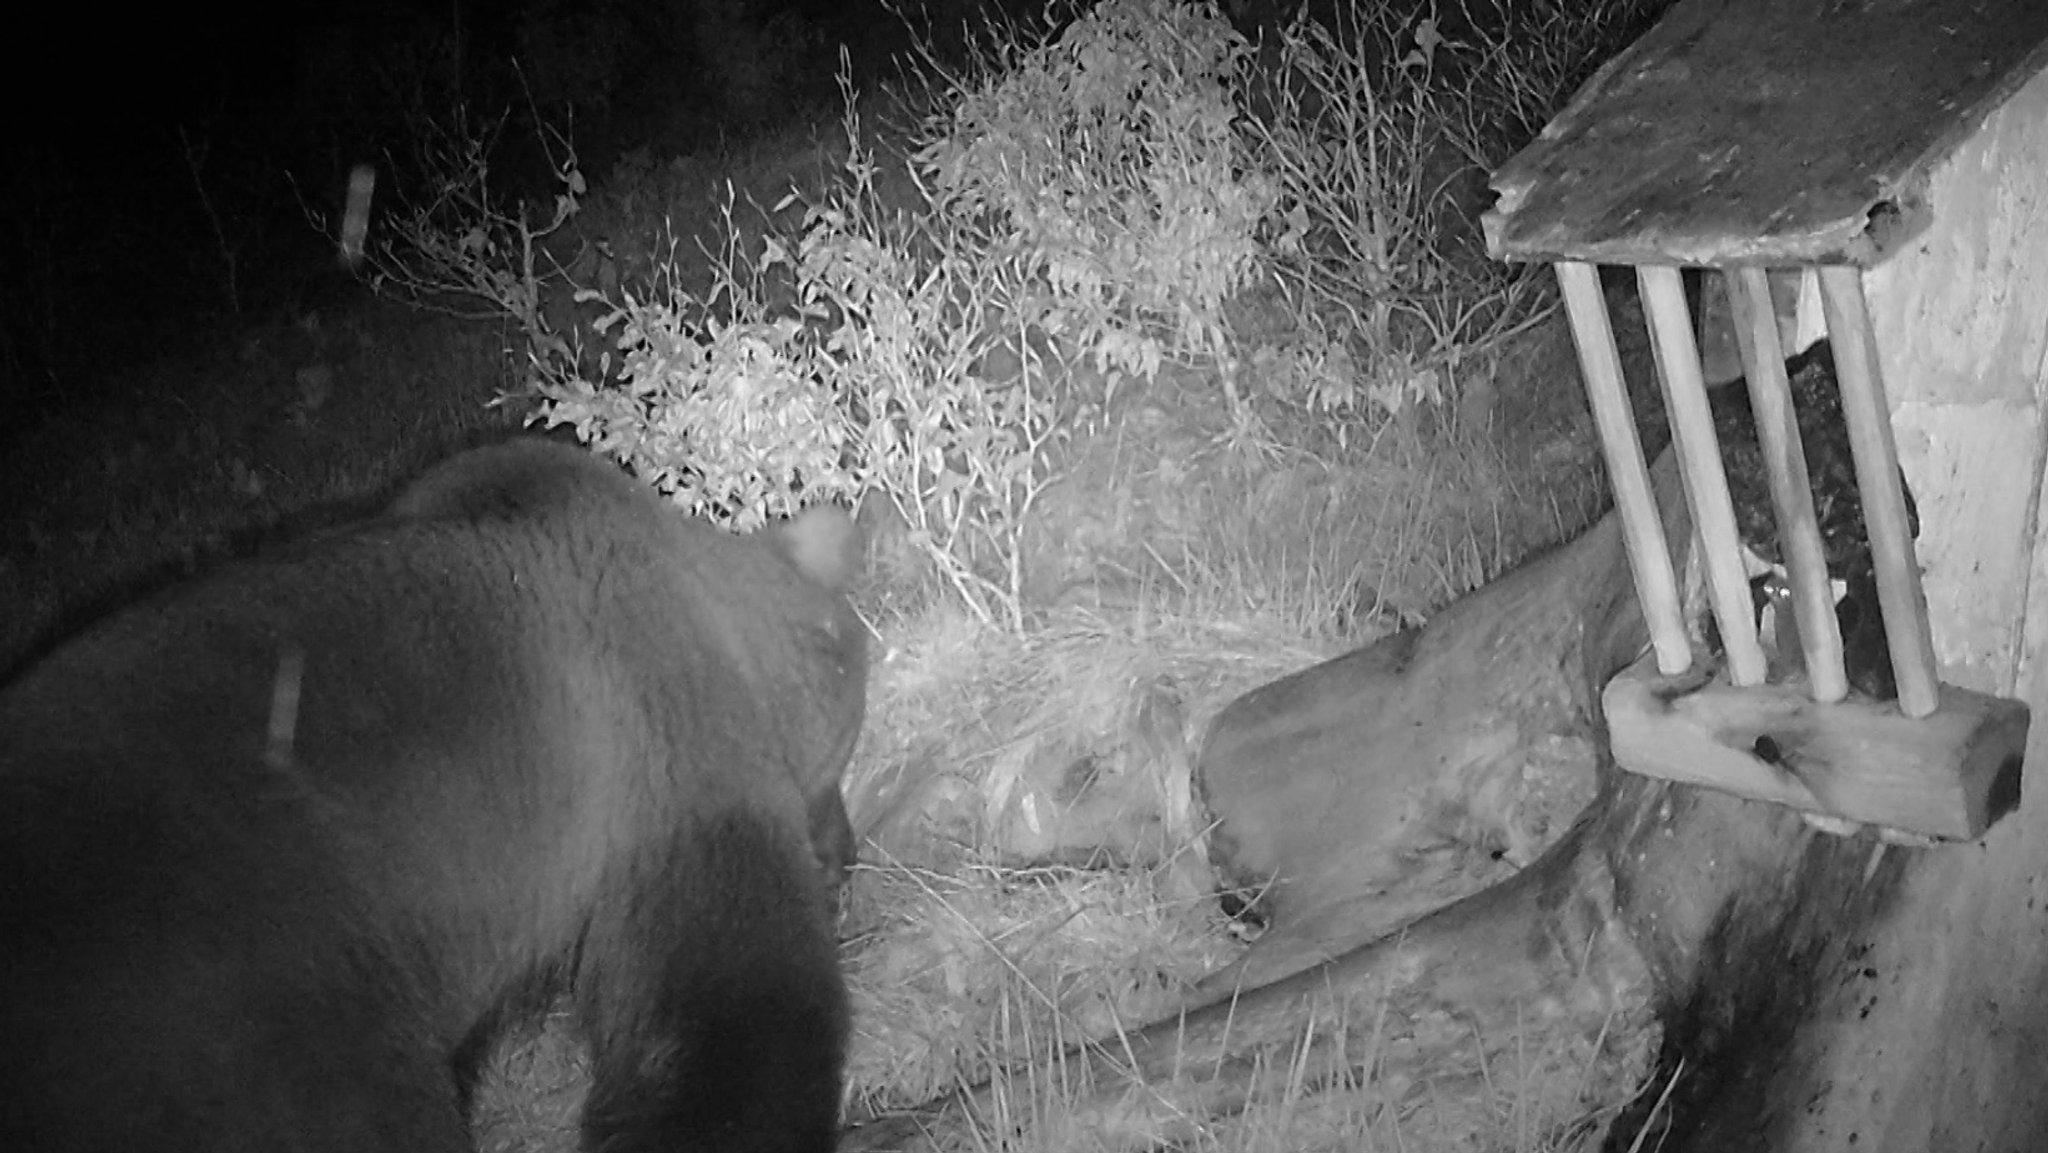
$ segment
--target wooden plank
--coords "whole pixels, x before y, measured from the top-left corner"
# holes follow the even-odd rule
[[[1860,269],[1838,265],[1820,270],[1821,289],[1865,523],[1869,534],[1881,608],[1902,712],[1909,716],[1922,716],[1936,708],[1938,677],[1924,590],[1902,489],[1889,407],[1880,374],[1877,350],[1862,291]]]
[[[1690,312],[1679,271],[1671,266],[1641,266],[1637,271],[1684,486],[1693,517],[1710,599],[1733,680],[1739,685],[1762,684],[1767,672],[1741,558],[1741,546],[1690,321]]]
[[[2038,0],[1908,0],[1847,4],[1832,0],[1682,0],[1647,35],[1596,73],[1536,141],[1495,172],[1498,205],[1483,218],[1490,251],[1503,259],[1716,265],[1874,262],[1922,230],[1929,208],[1922,199],[1926,171],[1978,127],[1987,113],[2048,63],[2048,4]]]
[[[1953,840],[1973,840],[2019,802],[2021,765],[2029,724],[2029,710],[2019,702],[1941,684],[1939,709],[1921,718],[1906,717],[1894,705],[1856,696],[1835,704],[1816,703],[1798,683],[1736,689],[1718,677],[1665,678],[1641,662],[1611,680],[1602,696],[1616,764],[1643,775],[1708,787],[1813,813]]]
[[[1691,666],[1691,653],[1669,548],[1630,406],[1619,355],[1595,267],[1563,261],[1556,268],[1618,511],[1622,519],[1624,541],[1636,589],[1660,669],[1675,676]]]
[[[1794,614],[1810,691],[1816,701],[1840,701],[1848,692],[1841,637],[1803,447],[1800,439],[1766,269],[1748,266],[1728,272],[1728,289],[1760,448],[1765,460],[1781,554],[1790,576]]]

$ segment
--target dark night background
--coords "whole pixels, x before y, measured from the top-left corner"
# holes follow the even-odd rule
[[[571,122],[584,169],[596,176],[624,149],[643,146],[666,156],[717,148],[798,118],[830,121],[838,98],[833,75],[840,43],[870,76],[907,42],[901,22],[865,0],[450,0],[444,3],[338,0],[327,3],[197,3],[114,10],[60,5],[12,28],[17,63],[7,74],[8,156],[0,182],[0,391],[15,435],[52,410],[78,415],[120,396],[128,369],[359,291],[335,266],[332,245],[309,224],[306,209],[333,211],[351,165],[404,156],[423,121],[463,105],[476,115],[509,114],[492,174],[512,194],[547,195],[546,170],[533,147],[532,111],[556,125]]]
[[[709,173],[775,133],[836,132],[843,104],[836,80],[842,47],[863,93],[900,73],[916,29],[942,55],[982,21],[1040,17],[1045,0],[333,0],[320,4],[207,0],[118,11],[75,4],[46,7],[9,29],[17,64],[6,73],[7,158],[0,175],[0,455],[54,414],[86,426],[148,394],[162,408],[164,391],[145,367],[172,364],[222,395],[239,386],[205,363],[253,332],[291,325],[369,295],[337,262],[333,243],[308,217],[336,218],[350,167],[375,163],[379,209],[404,201],[424,129],[465,108],[471,126],[504,115],[490,163],[494,194],[546,208],[557,190],[538,143],[542,131],[570,127],[583,174],[600,186],[622,154],[700,158]],[[1454,39],[1462,22],[1505,20],[1524,0],[1489,0],[1440,12],[1426,0],[1387,0],[1388,6],[1437,19]],[[1301,0],[1240,0],[1225,7],[1240,30],[1255,38],[1301,8]],[[1308,14],[1326,13],[1350,0],[1307,0]]]

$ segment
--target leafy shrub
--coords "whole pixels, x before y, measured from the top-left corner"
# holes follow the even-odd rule
[[[1252,276],[1259,253],[1256,231],[1275,203],[1274,181],[1250,166],[1236,125],[1249,48],[1212,7],[1167,0],[1108,0],[1076,19],[1055,40],[1032,48],[1000,43],[991,53],[1005,68],[981,83],[952,85],[945,105],[926,125],[917,159],[939,212],[998,221],[993,256],[1017,259],[1044,285],[1032,322],[1088,351],[1100,367],[1152,378],[1164,354],[1223,356],[1229,352],[1222,307]]]
[[[525,329],[537,420],[571,426],[583,440],[625,462],[691,511],[743,529],[817,501],[885,501],[947,584],[983,619],[1023,623],[1023,522],[1057,466],[1058,444],[1105,406],[1124,377],[1152,379],[1169,359],[1213,369],[1238,430],[1259,428],[1253,398],[1343,428],[1448,398],[1464,357],[1528,323],[1547,301],[1525,271],[1488,263],[1445,206],[1445,188],[1486,168],[1513,137],[1487,125],[1531,123],[1571,76],[1572,49],[1501,38],[1452,43],[1430,19],[1401,25],[1383,12],[1287,29],[1258,77],[1247,45],[1209,5],[1160,0],[1106,0],[1059,23],[993,29],[967,66],[950,71],[925,55],[923,115],[901,152],[913,197],[878,191],[880,166],[844,69],[846,150],[837,179],[804,203],[802,224],[783,231],[740,224],[730,186],[698,277],[666,225],[667,254],[576,290],[606,348],[594,358],[541,304],[568,269],[548,259],[546,242],[574,216],[585,193],[571,150],[550,151],[563,190],[543,223],[488,197],[481,151],[445,145],[439,195],[400,217],[382,274],[417,295],[482,298]],[[1259,293],[1285,301],[1283,323],[1255,333],[1232,321],[1234,304]],[[613,198],[652,217],[667,206],[628,187]],[[1566,42],[1598,24],[1569,22],[1534,32]]]
[[[1482,180],[1533,136],[1594,65],[1638,33],[1669,0],[1606,0],[1580,5],[1481,4],[1463,11],[1467,28],[1452,40],[1428,7],[1420,17],[1397,5],[1341,5],[1324,21],[1299,17],[1278,34],[1255,101],[1259,113],[1241,121],[1255,163],[1277,181],[1279,227],[1263,251],[1265,270],[1293,306],[1300,331],[1251,353],[1283,395],[1325,415],[1391,414],[1452,399],[1464,364],[1550,314],[1554,300],[1541,265],[1503,264],[1487,257],[1475,217],[1484,204]]]
[[[1093,356],[1109,389],[1122,373],[1152,377],[1165,357],[1223,357],[1229,350],[1222,309],[1255,267],[1255,227],[1272,198],[1266,181],[1240,164],[1231,98],[1245,45],[1214,12],[1155,0],[1109,0],[1036,47],[1008,41],[993,51],[1010,65],[966,79],[933,76],[942,98],[914,141],[910,167],[922,200],[905,210],[884,205],[850,92],[844,178],[810,210],[796,239],[766,238],[756,259],[746,260],[728,204],[710,289],[621,295],[601,323],[618,353],[616,386],[556,363],[537,362],[542,417],[625,461],[695,512],[745,528],[814,500],[866,495],[886,500],[951,587],[982,617],[1022,623],[1022,524],[1054,463],[1046,450],[1107,393],[1089,395],[1064,368],[1071,355]],[[991,373],[992,357],[1015,370]]]
[[[1033,370],[991,379],[983,366],[1000,342],[1019,271],[983,260],[988,239],[948,213],[890,213],[874,189],[874,166],[849,100],[844,180],[808,213],[794,242],[767,237],[757,258],[747,259],[728,200],[709,290],[693,294],[670,281],[646,299],[626,293],[601,322],[620,354],[617,385],[562,371],[538,378],[541,420],[574,427],[580,438],[624,461],[693,512],[745,529],[814,501],[878,497],[890,504],[919,548],[968,605],[985,618],[1021,623],[1016,533],[1043,475],[1042,445],[1056,424],[1049,391]]]
[[[569,424],[583,441],[623,462],[687,510],[720,523],[747,530],[820,499],[850,501],[860,493],[849,413],[823,375],[828,369],[799,316],[772,314],[760,281],[770,266],[741,261],[728,200],[726,246],[713,261],[721,289],[713,299],[731,302],[723,315],[666,277],[645,297],[624,289],[594,326],[612,340],[617,354],[617,384],[610,383],[613,359],[607,354],[594,381],[560,363],[540,365],[541,418],[549,425]],[[602,294],[587,290],[576,294],[581,301],[603,300]]]

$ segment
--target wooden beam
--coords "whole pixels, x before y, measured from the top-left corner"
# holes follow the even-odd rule
[[[1902,488],[1889,408],[1879,369],[1877,349],[1862,291],[1860,268],[1834,265],[1820,269],[1821,290],[1869,542],[1901,711],[1909,717],[1926,715],[1939,706],[1939,688],[1925,596]]]
[[[1735,689],[1722,679],[1697,673],[1670,679],[1640,661],[1608,683],[1602,697],[1616,764],[1638,774],[1712,788],[1813,813],[1949,840],[1973,840],[2017,804],[2030,714],[2023,703],[1939,684],[1939,708],[1921,718],[1906,717],[1892,704],[1857,695],[1835,704],[1816,703],[1798,682]]]
[[[1689,669],[1692,658],[1669,548],[1629,401],[1619,354],[1594,265],[1561,261],[1556,268],[1618,511],[1635,588],[1660,671],[1672,676]]]
[[[1767,670],[1741,559],[1741,545],[1714,428],[1680,272],[1676,267],[1645,265],[1636,269],[1687,499],[1692,512],[1709,594],[1733,682],[1739,685],[1763,684]]]
[[[2041,69],[2048,40],[2048,5],[2038,0],[1898,0],[1850,4],[1834,0],[1683,0],[1631,47],[1607,61],[1529,146],[1494,172],[1495,207],[1481,218],[1491,254],[1508,259],[1703,265],[1873,263],[1904,246],[1930,223],[1926,175]]]
[[[1727,284],[1758,440],[1765,462],[1776,522],[1778,545],[1790,577],[1793,609],[1810,691],[1815,701],[1841,701],[1848,692],[1840,632],[1803,448],[1798,429],[1766,269],[1750,266],[1729,271]]]

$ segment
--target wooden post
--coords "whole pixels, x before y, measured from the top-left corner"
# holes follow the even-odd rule
[[[1637,275],[1655,351],[1684,486],[1692,512],[1710,599],[1720,631],[1731,683],[1739,688],[1761,684],[1766,680],[1766,662],[1758,640],[1748,585],[1740,560],[1741,546],[1714,429],[1680,272],[1673,266],[1638,266]]]
[[[1900,482],[1889,408],[1880,376],[1875,342],[1863,295],[1859,267],[1843,265],[1822,267],[1819,276],[1864,517],[1867,527],[1901,712],[1908,717],[1926,717],[1939,706],[1939,687],[1924,591]]]
[[[1650,676],[1643,670],[1617,674],[1602,695],[1615,762],[1635,773],[1723,790],[1744,797],[1790,806],[1816,816],[1871,824],[1920,836],[1962,841],[1975,839],[2019,801],[2021,762],[2029,727],[2029,710],[2019,702],[1949,686],[1938,686],[1942,709],[1916,718],[1867,697],[1821,705],[1789,684],[1733,689],[1716,681],[1673,683]],[[1755,755],[1760,742],[1779,750],[1771,760]]]
[[[1730,270],[1727,284],[1760,447],[1765,461],[1777,528],[1778,544],[1791,581],[1795,618],[1812,699],[1825,703],[1842,700],[1847,693],[1841,636],[1814,507],[1808,470],[1791,398],[1766,269],[1751,266]]]
[[[1669,676],[1685,672],[1691,665],[1691,653],[1669,549],[1627,395],[1619,355],[1594,265],[1566,260],[1555,265],[1623,529],[1623,536],[1637,594],[1661,674]]]

